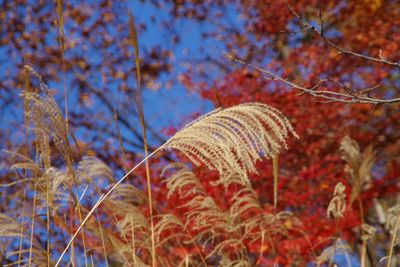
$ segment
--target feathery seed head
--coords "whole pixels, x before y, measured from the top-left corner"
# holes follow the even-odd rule
[[[268,158],[279,153],[282,149],[287,148],[286,140],[290,134],[298,138],[292,126],[286,117],[283,116],[281,112],[274,108],[265,104],[259,103],[247,103],[224,109],[217,109],[199,118],[176,133],[170,140],[165,148],[175,149],[181,152],[197,165],[204,164],[212,170],[217,170],[221,177],[236,175],[240,176],[242,184],[249,183],[248,174],[257,172],[254,166],[256,161],[264,157]],[[223,181],[224,185],[228,185],[230,181]]]

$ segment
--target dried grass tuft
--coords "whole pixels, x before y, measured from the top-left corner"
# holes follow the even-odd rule
[[[331,216],[337,220],[337,219],[342,218],[346,208],[346,201],[345,188],[346,188],[340,181],[335,187],[334,191],[334,195],[329,204],[327,210],[327,215],[328,219]]]
[[[225,109],[217,109],[199,118],[176,133],[167,144],[166,148],[176,149],[184,154],[196,165],[204,164],[212,170],[217,170],[222,178],[237,175],[240,177],[242,184],[249,184],[248,173],[258,173],[254,166],[255,162],[263,157],[272,157],[283,149],[287,148],[286,139],[291,134],[298,137],[287,118],[283,116],[281,112],[274,108],[265,104],[257,103],[248,103],[239,105]],[[223,180],[223,184],[227,186],[230,180]]]
[[[347,136],[343,138],[340,147],[340,151],[342,152],[343,158],[347,164],[346,170],[351,176],[353,184],[352,191],[350,197],[350,207],[363,189],[364,185],[371,180],[370,176],[372,168],[375,162],[375,153],[371,145],[365,151],[361,152],[358,143],[354,140]]]
[[[7,215],[3,213],[0,213],[0,237],[20,237],[21,235],[21,230],[20,226],[17,222],[17,221]]]

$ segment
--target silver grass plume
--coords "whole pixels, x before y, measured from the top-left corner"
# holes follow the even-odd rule
[[[20,231],[21,233],[20,225],[14,219],[3,213],[0,213],[0,237],[20,237],[21,235]]]
[[[41,173],[38,165],[30,163],[21,163],[12,165],[12,169],[17,169],[17,168],[29,170],[34,170],[38,169],[38,185],[44,187],[49,183],[49,187],[50,197],[49,201],[54,212],[58,210],[60,207],[68,205],[71,199],[69,193],[68,184],[73,181],[72,173],[65,169],[61,169],[54,167],[49,167],[45,173]],[[76,185],[77,187],[85,185],[93,187],[98,193],[101,193],[100,185],[103,180],[107,181],[108,184],[114,182],[112,170],[102,161],[94,157],[83,157],[76,168],[73,169],[74,175],[76,179]],[[39,195],[39,198],[43,198],[44,196]]]
[[[400,204],[398,204],[391,207],[387,210],[386,216],[387,220],[385,226],[386,229],[390,232],[392,236],[395,234],[396,224],[398,224],[398,219],[400,216]],[[398,236],[394,237],[398,240],[400,240],[400,237]]]
[[[54,99],[48,95],[42,96],[37,93],[31,92],[23,92],[22,95],[25,100],[30,104],[29,116],[36,126],[35,130],[37,135],[40,135],[44,138],[49,136],[53,137],[55,144],[64,157],[69,156],[69,145],[67,129],[65,123],[65,121],[57,104]]]
[[[351,176],[353,184],[352,191],[350,197],[350,207],[355,200],[363,190],[365,185],[371,180],[370,174],[373,166],[375,162],[375,153],[371,145],[362,152],[361,153],[358,143],[354,140],[346,136],[341,141],[340,149],[343,159],[347,162],[346,170]]]
[[[178,192],[181,197],[183,198],[196,193],[202,192],[202,186],[199,180],[196,176],[185,164],[179,163],[171,163],[164,168],[160,176],[166,176],[166,172],[174,171],[165,181],[168,191],[167,197],[170,198],[173,193]],[[184,190],[184,188],[191,188],[188,190]]]
[[[160,220],[156,223],[155,228],[155,234],[157,247],[161,247],[163,243],[164,243],[168,240],[176,237],[184,235],[184,231],[183,231],[185,227],[181,220],[173,214],[167,214],[164,214],[156,216]],[[162,238],[162,233],[167,230],[171,230],[177,228],[182,229],[181,233],[174,234],[170,234],[166,237]]]
[[[269,158],[279,153],[283,148],[287,149],[286,140],[290,133],[297,138],[298,137],[288,119],[278,110],[265,104],[259,103],[247,103],[224,109],[219,108],[199,118],[182,129],[175,134],[166,145],[165,148],[175,149],[181,152],[185,155],[196,165],[204,164],[212,170],[217,170],[222,178],[233,175],[239,175],[243,184],[249,183],[248,176],[249,173],[258,173],[254,165],[256,161],[264,157]],[[230,181],[222,181],[226,186]]]

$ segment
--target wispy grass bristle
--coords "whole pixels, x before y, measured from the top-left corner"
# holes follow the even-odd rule
[[[258,103],[248,103],[239,105],[225,109],[217,109],[199,118],[179,131],[171,138],[166,147],[178,150],[188,157],[191,161],[197,165],[204,164],[212,170],[217,170],[221,177],[236,175],[239,176],[243,184],[249,183],[248,173],[258,173],[254,166],[256,161],[264,157],[271,157],[287,147],[287,137],[291,134],[296,137],[298,137],[290,123],[279,111],[274,108],[264,104]],[[229,181],[224,181],[225,186],[229,184]]]

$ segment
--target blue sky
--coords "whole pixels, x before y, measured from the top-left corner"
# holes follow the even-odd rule
[[[220,52],[217,50],[218,42],[213,42],[205,45],[201,38],[201,34],[204,30],[212,25],[196,23],[192,21],[180,19],[175,23],[180,27],[174,30],[181,32],[182,40],[177,46],[172,46],[165,30],[161,28],[160,22],[167,19],[169,15],[166,9],[164,14],[161,9],[155,9],[150,3],[135,1],[129,3],[136,21],[136,23],[145,23],[147,27],[146,32],[139,33],[139,47],[150,47],[161,44],[169,49],[173,47],[173,62],[174,68],[172,73],[167,77],[164,75],[160,77],[160,82],[165,82],[172,78],[176,82],[179,75],[186,70],[182,63],[189,58],[200,58],[205,54],[209,54],[214,55]],[[160,129],[171,126],[181,126],[181,119],[195,112],[206,113],[212,109],[212,104],[199,97],[196,93],[187,91],[178,81],[169,89],[162,86],[159,91],[145,90],[143,96],[147,121],[158,121],[153,125]],[[156,18],[156,23],[150,23],[152,15]],[[207,48],[204,52],[200,52],[201,47]]]

